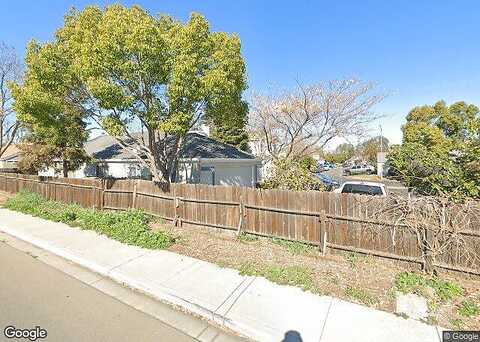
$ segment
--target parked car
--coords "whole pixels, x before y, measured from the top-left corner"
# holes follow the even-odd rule
[[[318,171],[320,172],[325,171],[327,171],[336,167],[332,164],[328,162],[326,162],[324,163],[319,165]]]
[[[314,173],[315,177],[319,179],[323,184],[328,191],[334,190],[334,189],[339,187],[340,186],[339,182],[336,181],[330,177],[324,174],[320,173]]]
[[[380,196],[384,197],[387,196],[385,185],[381,183],[373,182],[353,181],[349,181],[342,184],[340,188],[333,191],[339,193],[348,193],[368,195]]]
[[[366,174],[370,174],[375,172],[375,168],[373,166],[369,165],[355,165],[349,168],[345,168],[343,172],[344,174],[345,175],[349,175]]]

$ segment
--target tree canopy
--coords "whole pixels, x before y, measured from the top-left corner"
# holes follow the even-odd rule
[[[341,163],[345,162],[351,158],[355,155],[356,149],[354,145],[349,143],[343,143],[339,145],[338,145],[333,152],[324,153],[324,159],[329,162],[334,164]]]
[[[391,149],[388,158],[390,164],[393,171],[410,186],[417,188],[423,194],[448,194],[457,196],[480,197],[480,113],[477,106],[463,102],[456,102],[448,107],[442,100],[431,106],[414,107],[407,116],[407,121],[403,128],[403,141],[401,145],[395,146]]]
[[[72,171],[77,169],[85,162],[90,160],[83,147],[88,138],[88,133],[80,113],[73,113],[70,111],[65,111],[60,114],[52,116],[46,114],[42,117],[43,121],[39,122],[33,117],[28,117],[29,121],[25,121],[24,125],[28,132],[24,140],[20,146],[22,152],[22,156],[18,164],[19,169],[23,172],[28,173],[35,173],[47,166],[53,167],[56,171],[61,170],[64,177],[68,177],[68,171]]]
[[[375,165],[377,161],[377,154],[382,148],[384,152],[388,150],[389,145],[389,141],[386,137],[376,136],[378,137],[373,137],[359,144],[358,148],[358,154],[362,156],[364,160],[368,161],[370,164]]]
[[[211,32],[208,23],[201,15],[193,13],[187,23],[183,24],[167,16],[153,16],[137,6],[127,8],[120,5],[113,5],[103,8],[88,6],[82,11],[73,10],[66,15],[63,27],[57,30],[54,41],[43,44],[33,41],[28,45],[26,60],[27,69],[25,82],[14,86],[15,109],[22,120],[28,121],[32,119],[40,125],[46,117],[74,113],[86,122],[94,123],[118,140],[120,145],[134,154],[140,163],[149,168],[155,181],[169,182],[175,180],[178,155],[188,130],[201,120],[212,123],[216,132],[235,131],[239,137],[245,123],[246,105],[242,99],[242,93],[246,87],[245,66],[240,50],[239,37],[221,32]]]
[[[308,86],[303,86],[299,84],[297,88],[276,96],[254,96],[251,108],[249,126],[259,154],[267,160],[294,159],[311,154],[314,150],[324,148],[332,139],[340,137],[347,138],[363,136],[368,129],[369,124],[380,117],[372,111],[372,107],[381,101],[386,96],[373,92],[373,83],[368,83],[353,79],[345,79],[321,82]]]

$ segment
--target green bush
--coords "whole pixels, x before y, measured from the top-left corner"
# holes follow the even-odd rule
[[[60,222],[83,229],[92,230],[124,243],[138,246],[150,249],[162,249],[168,247],[176,241],[171,235],[161,231],[151,231],[148,225],[150,217],[140,210],[130,210],[122,212],[109,212],[87,209],[75,204],[66,204],[58,202],[46,200],[37,194],[22,191],[6,202],[5,207],[9,209],[21,212],[56,222]]]
[[[323,190],[324,186],[322,182],[316,178],[308,168],[310,167],[308,163],[303,163],[296,160],[278,160],[274,162],[272,173],[261,185],[262,188],[267,189],[275,189],[299,191],[312,190]]]

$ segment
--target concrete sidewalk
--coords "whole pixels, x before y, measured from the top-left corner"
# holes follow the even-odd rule
[[[0,231],[42,248],[116,281],[145,293],[161,301],[178,306],[253,339],[261,341],[309,341],[322,342],[351,341],[362,342],[405,341],[412,342],[441,341],[441,330],[411,319],[404,319],[391,314],[326,296],[317,296],[294,287],[282,286],[270,282],[263,278],[240,276],[236,270],[219,267],[210,263],[166,251],[153,251],[122,244],[90,231],[85,231],[0,208]]]

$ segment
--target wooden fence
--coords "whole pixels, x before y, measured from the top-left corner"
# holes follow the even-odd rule
[[[68,203],[77,203],[85,207],[115,210],[125,210],[131,208],[137,208],[176,224],[186,224],[211,227],[264,236],[304,242],[318,247],[323,254],[333,250],[356,252],[423,265],[427,262],[425,252],[419,245],[418,236],[410,230],[394,222],[377,221],[372,214],[384,204],[385,198],[315,191],[301,192],[278,190],[263,190],[240,187],[212,186],[195,184],[173,184],[167,189],[161,189],[153,182],[141,180],[114,180],[49,178],[16,174],[0,174],[0,190],[15,193],[23,189],[41,194],[45,198]],[[442,268],[480,275],[480,263],[463,257],[460,250],[448,250],[437,258],[435,266]],[[480,222],[472,219],[466,232],[469,237],[469,243],[473,249],[480,252]]]

